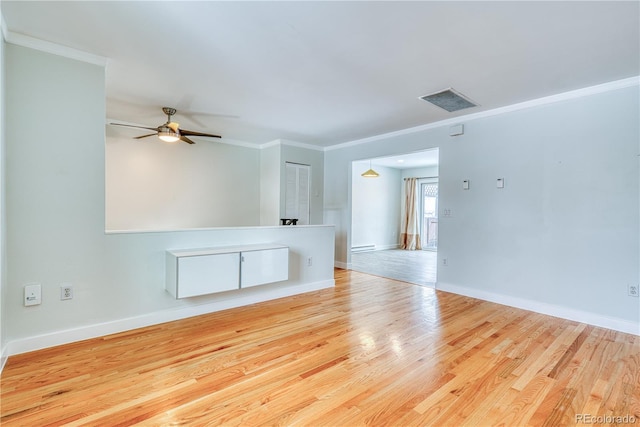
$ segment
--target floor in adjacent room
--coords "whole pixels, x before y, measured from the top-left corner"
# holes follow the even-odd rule
[[[437,279],[437,252],[425,250],[409,250],[394,249],[390,250],[383,250],[359,252],[352,252],[351,257],[351,268],[356,271],[394,279],[425,286],[434,287]]]

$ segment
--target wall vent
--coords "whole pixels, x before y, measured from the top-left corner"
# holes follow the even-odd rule
[[[439,107],[449,112],[453,112],[468,108],[475,107],[478,105],[465,96],[451,88],[449,88],[435,93],[422,96],[419,98]]]

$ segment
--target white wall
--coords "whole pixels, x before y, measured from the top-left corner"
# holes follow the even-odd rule
[[[281,155],[281,150],[280,143],[263,148],[260,152],[261,175],[260,178],[260,225],[265,226],[273,226],[280,224],[281,186],[281,163],[280,159]]]
[[[107,125],[106,154],[106,230],[168,230],[211,227],[252,226],[260,225],[260,149],[227,144],[214,140],[198,139],[195,145],[186,144],[182,142],[169,144],[152,137],[140,140],[131,139],[136,134],[127,128],[125,136],[122,129]]]
[[[199,141],[194,145],[179,143],[164,143],[155,138],[134,140],[132,130],[107,125],[106,154],[106,230],[169,230],[218,227],[279,225],[280,218],[284,217],[285,171],[286,161],[311,165],[311,185],[310,218],[311,224],[321,224],[323,217],[323,191],[324,167],[322,151],[291,145],[296,143],[281,140],[262,149],[227,144],[217,141]]]
[[[360,175],[369,169],[369,161],[353,161],[352,169],[352,247],[375,244],[377,250],[394,248],[398,246],[398,237],[400,230],[402,200],[401,196],[402,184],[401,171],[397,169],[379,166],[373,168],[381,175],[376,178],[365,178]]]
[[[13,125],[6,129],[7,280],[3,311],[8,322],[5,332],[10,354],[181,317],[333,285],[334,231],[330,226],[248,228],[152,233],[105,234],[105,117],[104,68],[13,45],[6,45],[6,120]],[[164,290],[164,261],[166,249],[239,245],[252,243],[280,243],[290,247],[290,279],[285,282],[221,294],[177,301]],[[33,281],[42,284],[42,305],[30,307],[22,306],[23,285]],[[66,301],[59,300],[59,285],[70,282],[74,288],[74,299]],[[73,123],[73,132],[58,131],[62,118],[64,123]],[[313,256],[313,266],[307,266],[306,259]]]
[[[404,169],[402,171],[402,179],[406,178],[415,177],[419,178],[428,177],[436,177],[437,179],[439,173],[437,164],[436,166],[422,167],[418,168]]]
[[[592,90],[553,98],[551,103],[536,102],[496,115],[484,114],[464,120],[465,136],[448,137],[448,126],[435,126],[369,141],[364,144],[348,144],[326,152],[325,163],[326,170],[325,189],[326,223],[336,225],[336,265],[347,265],[350,261],[351,232],[350,165],[352,160],[377,157],[440,147],[439,288],[524,305],[539,311],[549,311],[591,322],[638,332],[639,299],[627,296],[627,284],[640,282],[638,141],[640,137],[638,86],[635,80],[610,91]],[[496,178],[504,178],[507,186],[502,190],[496,189]],[[461,190],[464,179],[471,181],[471,191]],[[451,210],[451,218],[443,217],[443,209]],[[442,268],[441,260],[446,257],[450,266]]]

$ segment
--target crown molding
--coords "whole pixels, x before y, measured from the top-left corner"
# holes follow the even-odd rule
[[[445,126],[449,126],[483,118],[495,116],[531,108],[584,97],[634,86],[640,86],[640,75],[628,78],[619,80],[589,87],[540,98],[490,110],[461,116],[436,122],[387,133],[352,141],[329,146],[324,148],[324,151],[330,151],[359,145],[371,142],[424,131]]]
[[[321,151],[325,151],[323,147],[315,145],[297,142],[296,141],[284,140],[280,140],[282,145],[285,145],[295,147],[312,150]]]
[[[282,145],[290,146],[295,147],[323,152],[327,149],[325,147],[293,141],[281,139],[277,139],[272,141],[265,143],[259,146],[260,149],[263,149],[275,146]]]
[[[280,146],[281,144],[281,140],[279,139],[277,139],[260,145],[259,146],[260,149],[264,149],[276,146]]]
[[[108,58],[86,52],[69,47],[36,38],[22,34],[12,32],[6,28],[6,25],[3,19],[2,26],[2,31],[4,39],[8,43],[68,58],[96,65],[103,67],[107,67]]]

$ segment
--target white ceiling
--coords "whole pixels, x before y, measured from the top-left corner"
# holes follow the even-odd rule
[[[157,127],[165,121],[160,106],[178,107],[176,119],[187,129],[220,134],[229,139],[261,144],[278,138],[322,146],[338,144],[603,83],[640,75],[640,10],[638,1],[538,2],[402,2],[394,1],[318,2],[108,1],[35,2],[2,0],[1,6],[8,33],[32,37],[108,58],[106,77],[108,118]],[[451,86],[481,105],[450,114],[417,98]]]
[[[369,161],[374,166],[381,166],[398,169],[409,169],[422,167],[437,166],[439,165],[439,149],[429,149],[431,150],[426,150],[398,155],[368,159],[360,161],[361,163],[369,165]]]

